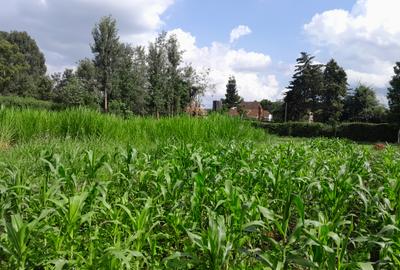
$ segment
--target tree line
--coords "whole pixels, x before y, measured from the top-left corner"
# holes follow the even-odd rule
[[[80,60],[77,64],[76,69],[65,69],[64,72],[47,75],[44,55],[39,49],[34,39],[25,32],[0,32],[0,94],[17,96],[32,97],[43,100],[49,100],[65,106],[87,106],[117,113],[158,116],[163,115],[175,115],[183,112],[188,105],[199,100],[208,85],[208,70],[198,71],[189,64],[184,64],[182,58],[183,52],[180,48],[176,36],[167,34],[163,32],[146,48],[142,46],[134,46],[121,42],[119,37],[116,20],[110,16],[101,18],[92,31],[93,42],[89,45],[94,57]]]
[[[389,83],[390,85],[387,96],[389,105],[389,110],[380,104],[372,87],[360,83],[355,89],[349,89],[346,71],[333,59],[324,65],[315,62],[314,57],[307,53],[302,52],[300,57],[296,61],[295,71],[288,87],[284,99],[273,102],[268,100],[262,100],[261,105],[272,113],[276,121],[303,121],[308,119],[310,113],[313,114],[314,121],[332,124],[338,122],[400,122],[400,62],[398,62],[394,68],[394,75]]]

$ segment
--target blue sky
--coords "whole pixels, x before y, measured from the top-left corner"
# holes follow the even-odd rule
[[[164,14],[165,28],[169,30],[177,28],[181,28],[197,37],[198,46],[206,46],[214,41],[229,42],[229,34],[232,29],[240,24],[249,26],[253,33],[237,42],[234,47],[242,47],[252,51],[258,51],[266,53],[277,59],[288,62],[293,61],[302,50],[312,51],[312,46],[303,33],[303,27],[315,14],[332,9],[351,9],[355,2],[354,0],[307,0],[303,1],[293,0],[216,0],[179,0]]]
[[[231,74],[236,77],[240,95],[247,100],[259,100],[265,98],[273,100],[282,98],[291,77],[296,59],[301,51],[306,51],[316,56],[315,60],[323,64],[333,57],[346,70],[350,87],[362,83],[374,87],[380,102],[385,103],[386,88],[392,75],[394,63],[400,60],[400,17],[398,13],[400,6],[400,0],[213,0],[68,0],[0,0],[2,8],[0,12],[0,29],[7,31],[13,30],[26,31],[35,38],[40,48],[45,54],[49,73],[75,67],[78,60],[90,56],[91,30],[100,17],[111,14],[117,21],[122,41],[135,45],[146,45],[155,38],[160,31],[165,30],[176,35],[184,52],[184,62],[191,64],[201,72],[210,69],[209,78],[211,86],[203,100],[205,106],[210,106],[211,100],[223,97],[227,80]]]

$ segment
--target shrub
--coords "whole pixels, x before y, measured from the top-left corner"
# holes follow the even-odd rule
[[[320,123],[289,122],[287,123],[265,123],[259,124],[269,132],[275,134],[282,136],[305,137],[334,137],[350,139],[355,141],[374,142],[397,142],[397,136],[399,127],[397,125],[384,123],[383,124],[363,123],[343,123],[337,126],[332,126]]]
[[[357,141],[363,141],[376,142],[380,141],[393,142],[397,142],[397,138],[398,126],[391,124],[383,124],[361,123],[344,123],[338,126],[336,136],[342,138],[346,138]]]
[[[287,123],[266,123],[260,124],[265,128],[272,133],[282,136],[306,137],[324,137],[322,136],[330,137],[333,135],[333,131],[331,127],[327,125],[320,123],[315,123],[293,122],[289,122]]]

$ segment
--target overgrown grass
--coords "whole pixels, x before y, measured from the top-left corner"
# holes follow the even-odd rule
[[[262,141],[267,137],[263,131],[252,128],[250,124],[237,119],[219,115],[212,115],[205,118],[193,118],[185,116],[170,118],[164,118],[157,120],[153,118],[143,117],[130,118],[126,120],[116,116],[102,114],[98,112],[81,109],[74,109],[56,112],[29,110],[2,109],[0,113],[0,140],[8,144],[12,144],[48,138],[52,139],[56,138],[61,139],[71,138],[81,140],[87,139],[94,140],[113,141],[130,144],[140,148],[149,147],[160,144],[179,143],[215,143],[233,140],[241,140]]]

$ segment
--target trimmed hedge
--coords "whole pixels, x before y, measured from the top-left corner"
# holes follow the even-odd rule
[[[363,142],[389,142],[393,143],[398,141],[398,136],[399,126],[392,124],[385,123],[381,124],[365,123],[342,123],[335,127],[321,123],[288,122],[286,123],[258,123],[257,125],[265,129],[270,133],[282,136],[305,137],[330,137],[343,138]]]
[[[332,130],[330,126],[325,125],[321,123],[312,123],[294,122],[289,122],[287,123],[262,123],[261,125],[265,128],[272,133],[282,136],[305,137],[314,137],[331,136]]]
[[[343,138],[347,138],[355,141],[378,142],[397,142],[398,136],[399,126],[392,124],[382,123],[384,124],[360,123],[343,123],[337,128],[336,137]]]

